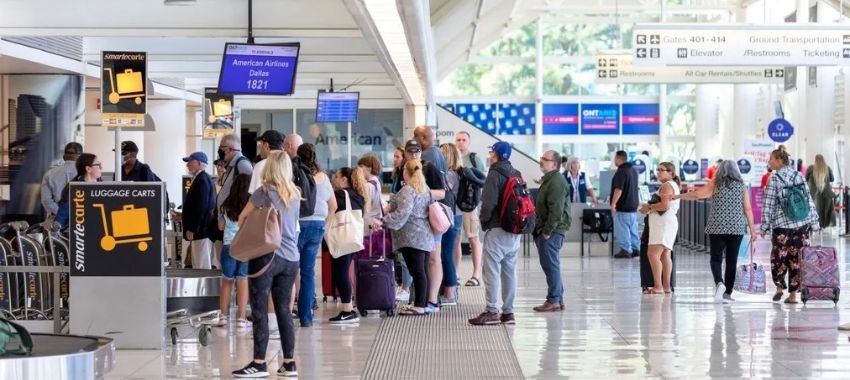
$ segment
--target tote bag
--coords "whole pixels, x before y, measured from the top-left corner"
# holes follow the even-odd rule
[[[333,215],[329,216],[325,228],[325,239],[332,257],[338,258],[364,249],[364,223],[362,210],[351,210],[349,193],[343,189],[345,196],[345,209],[338,211]]]
[[[231,256],[235,259],[242,262],[246,262],[274,252],[281,245],[281,233],[280,215],[278,210],[272,205],[257,208],[248,215],[244,223],[240,227],[231,244]],[[256,273],[249,275],[249,277],[257,277],[266,271],[271,263],[271,261],[265,267]]]
[[[428,218],[431,229],[434,235],[442,235],[452,227],[453,219],[449,217],[452,213],[450,208],[446,205],[437,201],[432,200],[428,207]]]
[[[754,250],[754,245],[750,244],[750,248],[749,252],[750,260],[749,264],[745,264],[741,265],[736,268],[736,276],[733,288],[736,291],[753,294],[764,294],[766,291],[766,274],[763,266],[753,262]]]

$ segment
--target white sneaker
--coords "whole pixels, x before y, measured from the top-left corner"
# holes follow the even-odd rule
[[[839,330],[844,331],[850,331],[850,323],[845,323],[847,324],[840,325],[838,328]]]
[[[408,302],[410,299],[410,292],[402,289],[399,289],[396,296],[396,300],[400,302]]]
[[[724,284],[722,283],[717,283],[715,292],[714,297],[715,303],[719,303],[723,302],[723,294],[725,293],[726,289]]]

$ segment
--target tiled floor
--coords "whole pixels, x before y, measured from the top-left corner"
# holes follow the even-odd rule
[[[773,378],[850,377],[850,341],[847,334],[836,330],[837,324],[850,322],[848,294],[835,309],[831,303],[815,302],[806,307],[771,303],[768,295],[746,295],[735,293],[736,303],[729,306],[713,304],[711,279],[707,254],[680,250],[677,254],[678,282],[674,296],[641,296],[639,289],[638,260],[611,260],[603,247],[594,248],[595,257],[578,258],[578,245],[570,244],[563,250],[562,271],[566,287],[567,312],[538,315],[530,309],[544,299],[545,280],[535,255],[519,260],[520,288],[516,308],[518,325],[507,328],[524,375],[527,379],[610,378]],[[160,353],[147,351],[118,351],[117,366],[106,379],[162,379],[160,369],[164,366],[165,378],[230,378],[229,372],[243,365],[252,358],[250,330],[217,329],[208,348],[187,340]],[[322,323],[297,331],[297,362],[301,379],[360,379],[382,319],[373,315],[356,326],[338,327]],[[826,244],[839,247],[844,289],[849,289],[847,249],[843,238],[826,238]],[[336,314],[334,304],[323,304],[319,312],[319,321]],[[470,272],[470,260],[465,258],[461,270],[465,281]],[[268,355],[279,353],[279,345],[273,341]],[[441,365],[428,357],[406,358]],[[277,356],[271,367],[277,369]],[[483,300],[465,300],[479,304]],[[774,291],[769,283],[768,294]]]

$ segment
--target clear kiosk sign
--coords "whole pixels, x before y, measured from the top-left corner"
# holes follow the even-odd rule
[[[162,275],[163,264],[164,226],[164,183],[105,182],[99,183],[87,183],[71,182],[69,187],[70,219],[71,276],[99,277],[157,277]]]
[[[788,24],[776,25],[752,25],[730,24],[726,25],[666,24],[637,24],[634,29],[632,50],[635,64],[651,66],[830,66],[850,64],[850,29],[843,25]]]
[[[682,165],[682,171],[686,174],[690,175],[697,174],[699,171],[700,167],[696,160],[686,160]]]
[[[774,120],[769,123],[768,128],[768,134],[769,138],[775,142],[780,143],[786,142],[790,139],[793,134],[794,130],[792,125],[787,120],[780,118]]]

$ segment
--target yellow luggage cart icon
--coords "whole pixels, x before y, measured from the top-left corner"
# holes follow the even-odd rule
[[[224,99],[219,99],[214,105],[208,97],[206,100],[209,107],[210,114],[208,118],[209,122],[213,123],[220,117],[228,117],[232,115],[232,106],[231,101]]]
[[[127,244],[138,243],[138,247],[139,251],[144,252],[148,250],[148,241],[154,240],[150,235],[150,229],[148,215],[148,210],[145,208],[136,209],[133,205],[124,205],[122,210],[118,210],[110,212],[110,217],[112,229],[112,234],[110,234],[105,208],[103,204],[93,204],[93,207],[99,208],[101,213],[104,230],[104,237],[100,240],[101,248],[108,252],[113,251],[117,244]]]
[[[142,103],[142,98],[145,94],[144,85],[141,72],[135,72],[131,69],[127,69],[122,73],[115,75],[110,67],[103,70],[108,73],[110,84],[110,93],[108,99],[110,103],[117,104],[121,99],[134,98],[134,101],[137,105]]]

